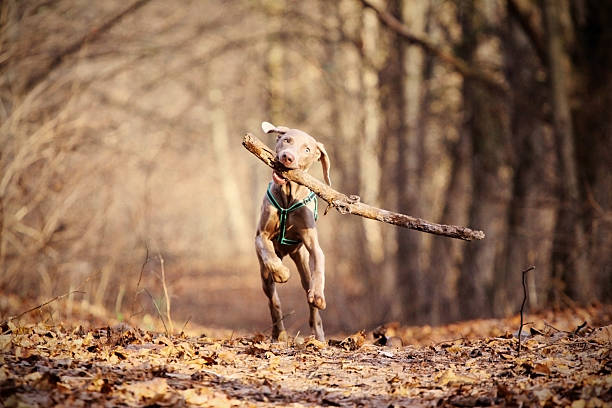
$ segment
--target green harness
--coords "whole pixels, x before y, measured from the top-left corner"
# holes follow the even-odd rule
[[[307,205],[310,201],[314,200],[314,219],[317,220],[318,216],[318,201],[315,193],[311,191],[308,196],[304,199],[295,203],[288,208],[281,207],[274,197],[271,191],[272,183],[270,183],[267,192],[267,198],[279,212],[280,222],[280,233],[278,237],[279,244],[290,245],[295,245],[301,243],[301,241],[285,238],[286,223],[288,214],[302,207]]]

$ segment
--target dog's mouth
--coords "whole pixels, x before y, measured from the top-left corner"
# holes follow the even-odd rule
[[[273,171],[272,178],[275,184],[282,185],[284,185],[287,181],[287,179],[285,178],[276,171]]]

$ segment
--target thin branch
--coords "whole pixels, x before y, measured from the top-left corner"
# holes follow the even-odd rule
[[[143,288],[143,291],[148,294],[151,299],[152,302],[163,325],[167,337],[169,337],[169,332],[167,327],[160,309],[152,295],[146,288]]]
[[[66,58],[78,52],[87,44],[95,41],[103,34],[108,31],[122,20],[126,16],[136,11],[152,0],[137,0],[120,12],[94,27],[88,32],[78,39],[56,54],[46,67],[30,78],[27,83],[26,89],[32,89],[38,84],[46,78],[56,69],[61,65]]]
[[[507,85],[491,74],[473,67],[463,59],[447,51],[442,50],[439,46],[433,43],[427,38],[413,34],[406,25],[390,13],[371,3],[370,0],[360,0],[364,7],[372,9],[377,15],[380,21],[386,26],[393,31],[410,44],[417,45],[421,47],[426,52],[438,58],[452,67],[464,77],[473,79],[504,95],[508,92]]]
[[[162,280],[162,284],[166,306],[166,317],[168,321],[170,328],[170,333],[173,334],[173,325],[170,312],[170,299],[166,283],[165,274],[164,260],[160,252],[158,256],[160,263]]]
[[[248,133],[243,137],[243,146],[267,165],[290,180],[307,187],[321,198],[329,203],[331,207],[335,207],[341,214],[352,214],[406,228],[443,236],[469,241],[483,239],[485,236],[484,232],[460,226],[437,224],[418,218],[377,208],[360,202],[358,196],[348,196],[338,192],[312,176],[298,169],[288,170],[277,161],[275,153],[256,137]]]
[[[3,331],[5,331],[4,327],[8,325],[9,322],[20,318],[27,314],[42,308],[42,307],[75,293],[79,293],[83,294],[87,292],[77,290],[73,290],[66,293],[57,296],[43,303],[29,309],[23,312],[16,316],[10,317],[5,321],[0,324]]]
[[[521,336],[523,325],[523,316],[524,308],[527,298],[526,278],[526,274],[530,271],[535,269],[535,266],[530,266],[530,267],[522,271],[522,281],[523,293],[524,295],[520,310],[520,325],[518,333],[518,342],[517,355],[520,355],[521,347]]]
[[[516,20],[528,39],[543,67],[546,67],[548,63],[547,58],[547,54],[540,34],[536,30],[536,29],[531,23],[530,16],[523,10],[519,6],[515,0],[507,0],[507,7],[510,16]]]
[[[149,260],[149,251],[148,244],[145,242],[146,253],[145,256],[143,263],[141,267],[139,278],[137,284],[137,289],[136,287],[137,291],[140,285],[144,270],[145,267]]]
[[[573,333],[574,335],[578,335],[578,334],[581,330],[587,326],[587,322],[585,320],[583,323],[576,327],[576,328]]]
[[[273,327],[281,322],[282,322],[287,318],[295,314],[295,312],[293,309],[292,311],[282,316],[270,326],[269,326],[267,330],[271,330]]]
[[[186,322],[185,322],[181,331],[181,334],[184,334],[184,331],[190,321],[191,321],[192,317],[193,316],[189,316]]]
[[[146,251],[143,263],[142,264],[137,284],[131,304],[131,310],[132,314],[131,314],[130,318],[132,318],[136,315],[142,312],[142,310],[138,312],[134,312],[137,301],[137,298],[140,293],[139,289],[144,272],[144,270],[149,260],[149,248],[147,243],[145,240],[145,247]]]
[[[555,327],[546,322],[544,322],[544,324],[545,326],[554,330],[557,332],[567,333],[569,332],[558,329]]]

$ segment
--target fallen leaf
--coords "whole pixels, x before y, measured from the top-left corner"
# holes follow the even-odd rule
[[[34,382],[40,380],[42,377],[42,373],[37,371],[33,372],[24,376],[23,379],[28,382]]]
[[[473,378],[461,375],[456,374],[453,369],[448,369],[436,377],[437,382],[442,386],[447,385],[470,384],[474,384],[477,380]]]
[[[365,332],[362,330],[346,338],[340,342],[338,346],[348,351],[354,351],[362,347],[365,342]]]
[[[3,352],[9,349],[11,344],[12,336],[13,335],[8,334],[6,335],[0,335],[0,351],[4,351]]]
[[[265,353],[269,351],[270,347],[270,345],[266,343],[257,343],[250,346],[245,350],[246,354],[257,356],[265,355]]]
[[[308,349],[308,348],[318,350],[322,349],[326,347],[326,344],[316,339],[312,336],[309,336],[305,341],[304,343],[304,347]]]
[[[159,336],[159,337],[155,339],[155,342],[159,344],[164,344],[168,346],[173,346],[173,345],[172,341],[165,336]]]
[[[164,400],[169,391],[169,387],[165,378],[155,378],[151,380],[132,383],[121,387],[122,390],[131,393],[137,400],[145,402],[148,404]]]
[[[454,354],[460,354],[463,349],[462,345],[454,344],[453,345],[447,348],[446,349],[447,352]]]
[[[228,408],[231,406],[230,402],[225,395],[214,391],[205,387],[200,387],[196,388],[191,388],[184,390],[180,390],[179,392],[184,398],[186,403],[189,404],[199,406],[215,408]]]
[[[9,372],[7,368],[3,366],[0,366],[0,383],[2,383],[6,381],[9,377]]]
[[[612,325],[601,327],[594,330],[588,338],[593,341],[601,345],[612,345]]]
[[[550,368],[546,365],[541,363],[536,363],[538,364],[535,364],[532,370],[535,373],[548,376],[551,374]]]
[[[547,388],[538,388],[533,390],[533,394],[538,398],[540,405],[545,405],[547,401],[551,399],[553,396],[552,392]]]

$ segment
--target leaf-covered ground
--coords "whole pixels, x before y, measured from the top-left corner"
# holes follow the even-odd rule
[[[545,406],[602,407],[612,405],[612,332],[610,307],[599,307],[533,315],[524,329],[523,349],[517,354],[518,318],[467,322],[438,328],[424,327],[403,328],[393,324],[379,328],[373,333],[359,333],[324,344],[311,338],[294,337],[288,342],[273,343],[262,334],[241,337],[173,336],[145,331],[125,325],[85,328],[81,325],[10,322],[0,336],[0,407],[59,406],[200,406],[204,407],[259,406],[393,406]],[[447,341],[432,341],[446,336]]]

